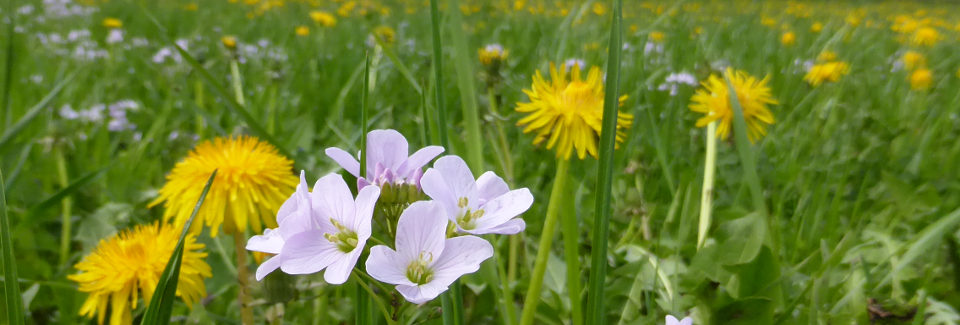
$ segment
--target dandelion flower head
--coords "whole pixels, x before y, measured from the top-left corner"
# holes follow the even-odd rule
[[[759,79],[748,74],[744,71],[736,71],[728,67],[724,74],[732,84],[743,112],[743,116],[746,122],[750,141],[755,142],[766,134],[765,126],[775,123],[774,117],[767,106],[778,104],[777,100],[773,98],[771,90],[767,84],[769,78]],[[733,123],[734,113],[730,103],[729,90],[725,79],[714,74],[707,80],[701,83],[704,88],[698,89],[691,99],[690,110],[706,115],[696,121],[696,127],[703,127],[718,120],[717,136],[722,139],[728,139]]]
[[[478,58],[481,63],[488,66],[496,62],[500,62],[504,60],[510,52],[501,45],[499,44],[489,44],[484,47],[478,50]]]
[[[523,133],[535,132],[536,136],[533,142],[536,146],[546,141],[547,150],[556,147],[557,158],[569,159],[575,149],[579,159],[584,159],[587,154],[597,158],[597,144],[601,130],[604,101],[603,75],[598,67],[591,67],[585,80],[581,74],[581,65],[577,64],[573,65],[568,73],[567,69],[557,69],[556,64],[550,63],[550,81],[545,80],[539,70],[535,74],[531,89],[523,89],[531,101],[517,104],[516,111],[529,114],[517,123],[521,126],[525,126]],[[618,111],[617,122],[616,143],[623,142],[625,135],[624,131],[632,126],[633,115]],[[619,106],[628,98],[624,95],[619,98]]]
[[[837,61],[835,62],[827,62],[813,65],[804,78],[809,84],[815,87],[818,86],[824,82],[836,82],[843,76],[849,73],[849,65],[845,62]]]
[[[248,224],[254,232],[260,233],[264,226],[276,228],[276,211],[293,191],[299,180],[292,172],[293,162],[278,153],[276,147],[252,137],[243,136],[230,138],[219,138],[201,143],[182,161],[178,163],[167,177],[167,182],[159,191],[158,199],[150,203],[151,207],[164,202],[164,220],[175,220],[174,225],[183,225],[190,216],[206,182],[215,169],[219,171],[191,229],[192,233],[199,233],[203,225],[211,227],[210,234],[215,238],[222,223],[225,232],[229,234],[246,232]]]
[[[177,228],[164,223],[156,223],[148,225],[142,225],[100,241],[95,250],[74,266],[80,273],[68,275],[69,279],[79,284],[78,291],[90,293],[78,312],[84,316],[92,318],[96,314],[98,324],[103,324],[109,306],[110,324],[132,324],[132,310],[136,309],[140,296],[148,305],[161,275],[178,242],[181,231]],[[204,245],[196,242],[195,237],[189,234],[185,240],[181,267],[176,294],[190,307],[207,293],[203,279],[211,276],[211,268],[203,259],[208,255],[202,251]]]
[[[932,86],[933,80],[933,74],[931,70],[926,68],[919,68],[912,73],[909,78],[910,83],[912,89],[917,90],[924,90],[928,89]]]

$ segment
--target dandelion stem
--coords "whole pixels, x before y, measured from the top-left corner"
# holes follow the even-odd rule
[[[564,247],[564,252],[567,274],[567,286],[571,307],[572,324],[577,325],[583,324],[581,297],[581,289],[580,276],[581,266],[579,252],[579,241],[578,220],[575,212],[571,211],[566,211],[560,216],[561,220],[561,230]],[[560,202],[568,200],[565,198]],[[570,207],[573,203],[568,203]],[[562,196],[567,193],[561,193]]]
[[[530,280],[521,317],[520,325],[529,325],[533,323],[536,312],[537,305],[540,299],[541,289],[555,229],[557,222],[557,218],[563,199],[562,194],[568,178],[569,160],[560,158],[558,162],[544,223],[538,248],[533,273]]]
[[[236,101],[241,107],[245,107],[245,102],[243,94],[241,77],[239,72],[238,63],[236,59],[231,59],[230,65],[232,84]]]
[[[697,245],[698,250],[703,247],[708,232],[711,224],[713,188],[715,173],[716,151],[716,121],[709,123],[706,132],[706,153],[701,201]]]
[[[59,261],[59,265],[65,268],[69,259],[71,235],[72,231],[71,217],[72,211],[72,198],[68,196],[63,198],[61,208],[61,235]],[[69,186],[69,179],[62,147],[58,146],[54,151],[59,185],[63,188]]]
[[[249,278],[246,255],[245,243],[243,233],[238,233],[233,235],[237,262],[238,295],[237,298],[240,305],[241,321],[242,325],[249,325],[254,324],[252,309],[250,307],[250,298],[248,290],[249,286],[248,282]]]

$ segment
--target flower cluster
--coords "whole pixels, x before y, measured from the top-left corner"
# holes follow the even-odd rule
[[[310,191],[303,171],[296,190],[279,209],[276,220],[277,227],[249,239],[246,249],[274,255],[259,266],[255,277],[260,280],[277,269],[289,274],[310,274],[324,271],[324,280],[332,285],[347,282],[371,237],[382,243],[390,242],[385,238],[394,237],[394,246],[380,245],[371,247],[365,265],[366,271],[373,279],[395,285],[397,291],[412,303],[423,303],[435,298],[460,276],[477,271],[483,261],[493,256],[493,247],[488,241],[472,235],[493,234],[515,234],[524,230],[525,222],[517,217],[531,206],[534,198],[527,188],[510,190],[505,182],[493,172],[486,172],[476,179],[462,159],[453,155],[440,158],[425,173],[422,168],[445,150],[441,147],[429,146],[408,156],[408,143],[400,133],[394,130],[376,130],[368,132],[365,167],[343,149],[329,147],[325,153],[348,172],[357,177],[358,193],[354,196],[341,174],[329,174],[319,179]],[[393,230],[376,232],[373,226],[375,222]],[[383,209],[384,204],[392,208],[403,207],[397,210]],[[425,195],[433,200],[418,200]],[[377,212],[395,212],[397,216]],[[362,167],[366,176],[360,173]]]

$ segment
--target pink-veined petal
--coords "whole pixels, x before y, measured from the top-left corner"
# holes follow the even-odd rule
[[[365,264],[365,269],[370,276],[377,280],[385,283],[401,285],[414,285],[414,283],[408,279],[405,273],[407,267],[411,261],[404,259],[401,255],[384,245],[379,245],[370,248],[370,252]]]
[[[268,228],[264,230],[264,234],[251,237],[248,241],[246,247],[247,250],[273,254],[279,254],[284,246],[284,241],[277,230]]]
[[[407,141],[397,130],[388,129],[386,130],[374,130],[369,132],[367,136],[367,144],[366,153],[368,154],[366,163],[368,167],[367,170],[368,174],[374,171],[368,166],[374,166],[379,163],[388,169],[397,169],[408,157],[408,145]]]
[[[368,186],[359,190],[355,202],[355,215],[353,219],[352,229],[357,232],[358,236],[365,237],[369,237],[371,233],[371,225],[373,213],[380,194],[380,188],[375,186]]]
[[[485,203],[482,207],[484,213],[482,217],[477,220],[476,229],[488,228],[492,228],[504,223],[528,210],[534,201],[533,196],[526,187],[521,189],[513,190],[492,200]]]
[[[360,256],[361,249],[345,255],[345,256],[329,265],[324,272],[324,279],[327,283],[340,285],[344,283],[348,278],[352,270]]]
[[[454,196],[454,192],[450,189],[441,172],[441,171],[430,167],[424,174],[420,180],[420,185],[423,192],[437,203],[442,205],[446,212],[451,221],[455,218],[459,211],[457,204],[457,197]]]
[[[461,236],[452,238],[446,240],[443,252],[435,262],[430,266],[433,270],[434,274],[431,283],[435,282],[439,285],[446,287],[458,278],[465,274],[476,272],[483,261],[493,256],[493,248],[491,244],[485,240],[481,238],[473,236]]]
[[[447,289],[449,285],[445,286],[431,283],[417,286],[405,285],[397,285],[396,288],[404,297],[408,301],[415,304],[421,304],[434,299]]]
[[[413,178],[416,171],[419,170],[439,155],[444,152],[444,148],[439,146],[428,146],[419,150],[410,156],[398,167],[396,172],[398,176],[405,178]]]
[[[340,175],[331,173],[321,178],[315,183],[312,195],[313,208],[317,211],[316,216],[320,224],[329,223],[331,218],[346,226],[353,225],[353,220],[355,216],[355,206],[354,199],[350,190],[346,183]]]
[[[338,249],[335,245],[331,243],[324,237],[324,233],[319,230],[312,230],[295,235],[287,240],[281,253],[283,257],[283,262],[281,266],[282,271],[289,274],[309,274],[318,272],[338,260],[342,259],[345,254]]]
[[[507,221],[499,225],[488,228],[476,228],[468,231],[466,230],[462,230],[465,232],[476,235],[491,234],[512,235],[521,232],[525,229],[525,221],[520,218],[515,218]]]
[[[443,209],[436,202],[426,201],[419,201],[413,203],[403,211],[398,221],[395,249],[407,262],[419,259],[422,253],[425,259],[439,258],[444,248],[444,242],[446,235],[447,217]]]
[[[255,276],[257,281],[261,281],[265,276],[274,271],[281,266],[283,259],[278,255],[269,258],[260,265],[256,271]]]
[[[491,200],[508,192],[509,192],[509,188],[504,180],[491,171],[488,171],[481,175],[477,180],[477,197],[484,202]]]
[[[440,158],[435,162],[432,169],[438,170],[451,191],[454,197],[458,199],[464,197],[476,201],[475,197],[477,189],[477,185],[472,173],[464,160],[456,155],[449,155]],[[470,202],[472,207],[480,202]]]

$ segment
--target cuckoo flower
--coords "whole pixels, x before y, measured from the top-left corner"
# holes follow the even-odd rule
[[[373,246],[366,262],[366,269],[370,276],[380,281],[396,285],[396,289],[410,302],[420,304],[433,299],[446,290],[456,279],[465,274],[476,272],[482,262],[493,256],[493,246],[485,240],[474,236],[462,236],[447,239],[445,235],[447,222],[443,208],[435,202],[419,201],[410,205],[399,218],[396,237],[395,250],[383,245]]]
[[[679,320],[675,317],[671,315],[667,315],[665,319],[665,324],[668,325],[692,325],[693,323],[693,319],[689,317],[686,317],[681,320]]]
[[[278,254],[262,264],[257,273],[258,280],[278,267],[284,272],[290,274],[306,274],[315,273],[325,269],[324,278],[330,284],[341,284],[345,282],[371,234],[371,222],[373,210],[380,193],[379,187],[369,186],[360,190],[355,200],[342,177],[337,174],[330,174],[318,180],[314,186],[314,191],[307,196],[305,182],[301,181],[302,192],[299,188],[294,195],[296,203],[285,204],[278,216],[279,228],[253,238],[248,244],[248,249]]]
[[[533,197],[527,188],[510,190],[505,182],[493,172],[486,172],[475,180],[468,166],[460,157],[451,155],[438,159],[433,166],[424,173],[421,182],[424,193],[443,206],[449,219],[455,223],[458,231],[477,235],[486,234],[515,234],[526,229],[524,220],[516,217],[526,211],[533,202]]]
[[[361,177],[360,172],[361,166],[357,159],[342,149],[333,147],[325,150],[326,155],[335,161],[343,168],[358,178],[358,188],[362,188],[368,185],[376,185],[381,187],[386,184],[399,185],[414,185],[419,189],[419,181],[422,174],[422,167],[444,151],[444,147],[436,146],[430,146],[423,148],[408,156],[408,144],[405,138],[398,132],[391,129],[369,131],[367,138],[367,144],[366,177]]]
[[[263,235],[254,236],[247,241],[246,250],[268,253],[276,255],[261,263],[256,272],[256,278],[259,282],[268,274],[280,267],[283,258],[281,254],[285,241],[297,234],[312,229],[313,213],[310,194],[305,178],[305,174],[301,170],[300,182],[295,191],[280,207],[277,214],[277,223],[279,227],[275,229],[265,229]]]

